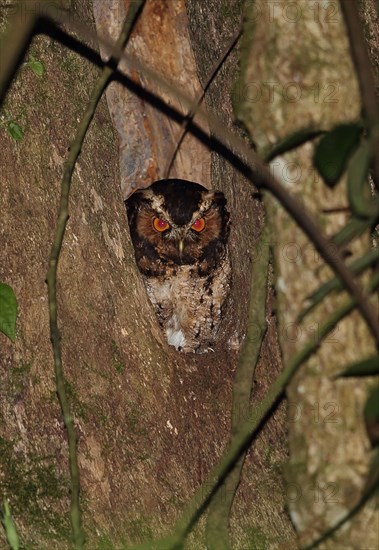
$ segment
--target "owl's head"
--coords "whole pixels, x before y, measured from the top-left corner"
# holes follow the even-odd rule
[[[153,274],[159,265],[163,268],[166,264],[185,265],[197,264],[204,272],[215,266],[224,253],[229,231],[229,214],[225,207],[226,200],[222,192],[208,190],[199,184],[179,179],[159,180],[147,188],[137,191],[126,201],[129,223],[137,261],[141,271],[146,274]]]

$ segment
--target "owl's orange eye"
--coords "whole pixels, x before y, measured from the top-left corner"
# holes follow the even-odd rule
[[[161,232],[162,232],[168,229],[170,226],[167,221],[161,218],[154,218],[153,222],[153,226],[156,231]]]
[[[199,232],[203,231],[203,230],[205,227],[205,222],[204,218],[199,218],[195,220],[196,221],[192,224],[191,228],[196,231]]]

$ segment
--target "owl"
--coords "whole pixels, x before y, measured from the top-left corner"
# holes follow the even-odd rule
[[[149,187],[138,191],[125,201],[136,261],[146,286],[148,295],[155,308],[156,314],[166,336],[168,343],[179,351],[201,353],[211,350],[218,334],[223,308],[230,289],[230,262],[228,250],[229,218],[224,195],[218,191],[210,191],[199,184],[179,179],[169,179],[155,182]]]

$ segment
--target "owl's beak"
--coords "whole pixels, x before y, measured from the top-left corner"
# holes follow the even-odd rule
[[[180,241],[179,239],[178,246],[180,256],[182,256],[182,255],[184,248],[184,241],[181,239]]]

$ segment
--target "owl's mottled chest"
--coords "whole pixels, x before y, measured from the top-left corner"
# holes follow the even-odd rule
[[[159,321],[165,332],[168,343],[180,351],[201,353],[211,349],[217,337],[224,305],[230,289],[230,264],[228,254],[225,254],[219,264],[212,272],[205,276],[199,276],[199,272],[196,266],[183,265],[167,271],[164,276],[152,277],[144,277],[145,282],[150,299],[154,305]]]
[[[226,208],[226,200],[222,192],[208,190],[199,184],[183,180],[174,179],[155,182],[148,188],[135,193],[127,200],[127,207],[130,230],[135,252],[136,261],[144,280],[150,298],[155,307],[159,321],[166,335],[169,344],[184,352],[203,352],[211,349],[216,341],[222,315],[222,309],[228,295],[230,284],[230,267],[227,243],[229,232],[229,213]]]

